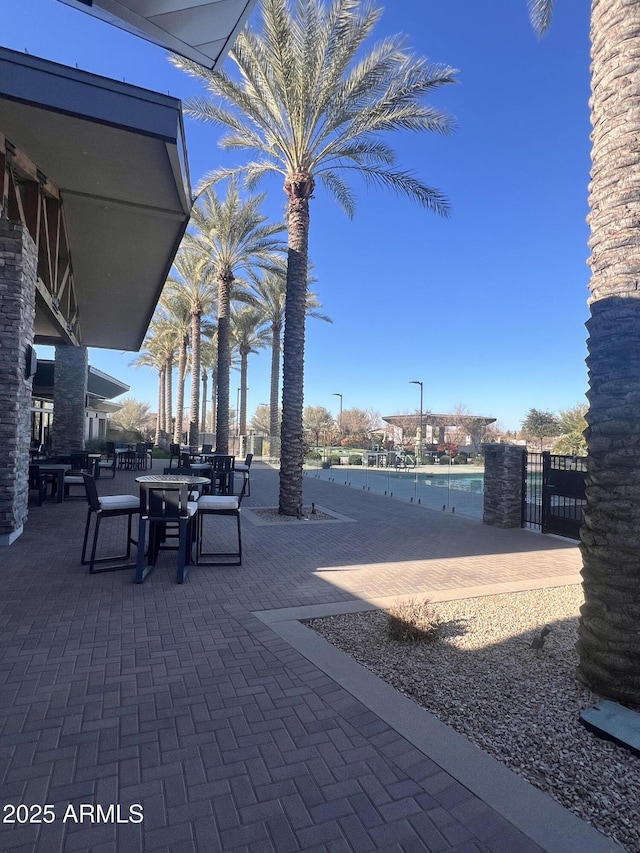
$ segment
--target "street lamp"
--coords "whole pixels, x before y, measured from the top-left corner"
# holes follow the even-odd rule
[[[422,464],[423,426],[423,382],[418,380],[411,380],[408,384],[416,384],[420,386],[420,418],[419,439],[416,457],[416,463]]]
[[[340,399],[339,425],[340,436],[341,435],[342,437],[342,417],[343,399],[343,395],[340,393],[333,393],[332,396],[338,396]]]

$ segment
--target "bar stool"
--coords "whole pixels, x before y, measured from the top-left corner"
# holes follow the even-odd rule
[[[198,503],[189,499],[189,487],[188,483],[172,482],[140,482],[140,503],[139,544],[135,583],[142,583],[155,566],[160,548],[170,548],[175,550],[175,546],[169,546],[161,544],[168,538],[177,539],[178,562],[177,582],[182,584],[186,577],[191,560],[191,548],[194,537],[193,533],[192,522],[198,510]],[[144,559],[144,545],[147,527],[149,523],[149,537],[146,567]],[[177,534],[167,534],[167,524],[177,528]]]
[[[132,516],[139,512],[140,503],[139,499],[132,495],[122,495],[98,496],[95,480],[89,474],[84,474],[83,478],[89,505],[85,528],[81,560],[82,565],[89,565],[89,573],[96,573],[131,568],[135,568],[136,563],[112,565],[115,560],[129,559],[131,544],[138,544],[132,537]],[[115,556],[96,558],[96,551],[101,521],[105,518],[121,517],[128,516],[127,539],[126,553]],[[92,515],[96,517],[90,559],[86,560],[86,554]],[[107,567],[98,570],[94,568],[96,563],[112,563]]]

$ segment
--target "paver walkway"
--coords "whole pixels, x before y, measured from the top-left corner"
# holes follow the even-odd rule
[[[240,568],[193,567],[185,585],[175,584],[175,554],[165,552],[154,572],[141,587],[132,583],[132,571],[89,576],[79,562],[86,506],[81,500],[33,507],[23,535],[0,555],[0,851],[77,851],[96,853],[259,851],[447,851],[489,853],[618,849],[537,792],[530,809],[551,808],[537,822],[548,825],[536,844],[505,805],[491,805],[429,755],[429,736],[421,749],[404,732],[387,713],[374,702],[377,687],[351,691],[351,669],[335,675],[291,636],[269,624],[270,613],[286,624],[287,608],[343,607],[388,596],[500,584],[523,586],[577,579],[579,556],[575,544],[522,531],[500,531],[466,519],[312,479],[305,480],[305,502],[327,507],[352,520],[324,523],[299,521],[269,525],[253,523],[250,508],[277,505],[278,473],[254,462],[250,497],[243,505],[244,562]],[[119,471],[115,480],[99,480],[100,493],[136,493],[135,474]],[[7,823],[16,805],[53,807],[15,815],[23,822]],[[445,754],[450,730],[443,726],[432,739]]]

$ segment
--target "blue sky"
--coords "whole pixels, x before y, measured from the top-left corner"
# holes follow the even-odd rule
[[[407,0],[388,3],[376,36],[403,33],[416,53],[457,68],[459,84],[441,89],[432,102],[456,117],[456,133],[450,136],[395,134],[392,141],[402,165],[445,193],[453,204],[451,218],[441,219],[385,191],[354,184],[358,202],[356,217],[350,221],[334,201],[318,189],[311,208],[310,254],[317,280],[315,289],[333,325],[311,320],[307,326],[305,402],[338,412],[340,392],[345,410],[355,406],[388,414],[417,410],[420,390],[410,380],[424,381],[424,409],[441,413],[463,404],[474,414],[494,416],[504,428],[516,429],[530,407],[556,410],[584,402],[588,269],[587,187],[589,176],[589,5],[582,0],[558,2],[551,31],[540,41],[531,31],[524,0],[446,0]],[[1,45],[185,99],[200,92],[199,83],[171,66],[165,51],[53,0],[22,0],[4,7]],[[90,364],[132,385],[130,395],[156,406],[155,374],[128,366],[135,355],[91,348]],[[216,147],[216,131],[187,119],[186,132],[192,185],[207,171],[223,163],[240,162],[240,153],[226,154]],[[268,400],[269,357],[267,351],[249,358],[248,411]],[[270,193],[265,213],[281,219],[285,198],[276,180],[263,186]],[[232,401],[240,374],[231,374]]]

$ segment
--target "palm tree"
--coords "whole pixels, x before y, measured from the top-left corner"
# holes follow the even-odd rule
[[[265,194],[241,199],[237,181],[233,179],[229,181],[226,198],[219,198],[212,186],[204,192],[192,212],[192,220],[195,230],[192,240],[204,257],[208,258],[209,275],[217,282],[218,380],[216,423],[216,450],[222,453],[228,452],[229,432],[229,408],[230,334],[230,315],[233,283],[240,272],[249,272],[253,266],[275,264],[278,252],[283,248],[278,236],[284,229],[282,225],[269,223],[260,210]]]
[[[214,326],[205,338],[204,336],[201,342],[201,363],[202,371],[201,375],[202,389],[201,427],[201,432],[207,432],[207,401],[208,381],[209,371],[211,371],[212,377],[212,420],[215,424],[215,399],[217,388],[216,371],[217,373],[217,330]]]
[[[624,702],[640,704],[640,553],[640,442],[638,438],[638,365],[640,358],[640,308],[637,251],[640,240],[640,203],[636,189],[640,178],[640,163],[635,155],[640,128],[637,106],[640,89],[640,24],[637,12],[638,4],[622,0],[593,1],[591,14],[592,132],[592,162],[589,204],[591,267],[588,332],[589,405],[585,435],[587,447],[586,507],[581,531],[582,571],[584,598],[578,632],[579,678],[596,692]],[[540,34],[549,26],[552,0],[530,0],[531,18]]]
[[[158,418],[156,428],[156,444],[166,444],[170,437],[172,426],[172,378],[173,364],[178,342],[175,327],[161,309],[153,317],[143,344],[146,348],[131,362],[131,366],[152,366],[158,371],[159,379],[158,406]]]
[[[237,348],[240,358],[240,402],[238,418],[238,429],[239,435],[246,435],[246,412],[247,390],[248,355],[266,346],[270,337],[268,329],[264,328],[264,314],[258,307],[244,306],[232,314],[232,336],[235,348]]]
[[[157,371],[158,375],[158,412],[154,442],[159,447],[166,432],[164,397],[165,387],[165,365],[164,358],[160,351],[155,333],[153,320],[143,342],[143,347],[135,358],[128,363],[135,368],[147,366]]]
[[[181,250],[174,260],[174,266],[182,278],[168,277],[159,305],[165,322],[171,326],[176,340],[178,352],[176,405],[176,414],[173,432],[173,443],[182,443],[183,426],[184,392],[187,367],[188,346],[191,327],[191,316],[189,300],[183,291],[184,276],[188,274],[189,256]]]
[[[271,332],[270,405],[269,403],[270,419],[269,433],[270,439],[270,456],[280,456],[279,443],[279,395],[282,331],[284,326],[286,293],[286,271],[274,270],[253,281],[251,287],[257,297]],[[306,315],[332,324],[332,319],[317,310],[322,307],[315,294],[308,290]]]
[[[395,151],[379,138],[383,132],[395,129],[448,132],[452,124],[444,114],[421,102],[422,96],[455,79],[453,68],[432,66],[409,55],[399,37],[384,39],[363,56],[362,47],[381,15],[381,10],[357,0],[334,0],[329,5],[310,0],[263,0],[261,32],[245,27],[229,55],[240,73],[233,78],[224,71],[209,72],[192,61],[174,57],[174,63],[205,82],[215,100],[193,98],[185,107],[190,115],[230,130],[219,143],[225,148],[243,148],[256,152],[259,158],[236,170],[222,170],[207,177],[212,181],[224,174],[244,173],[251,187],[268,172],[284,177],[288,242],[286,313],[283,350],[283,381],[279,512],[296,516],[302,505],[304,337],[308,254],[309,204],[318,180],[333,194],[350,217],[355,211],[354,196],[343,175],[354,170],[370,183],[383,185],[411,198],[429,210],[447,214],[446,198],[408,173],[394,168]]]

